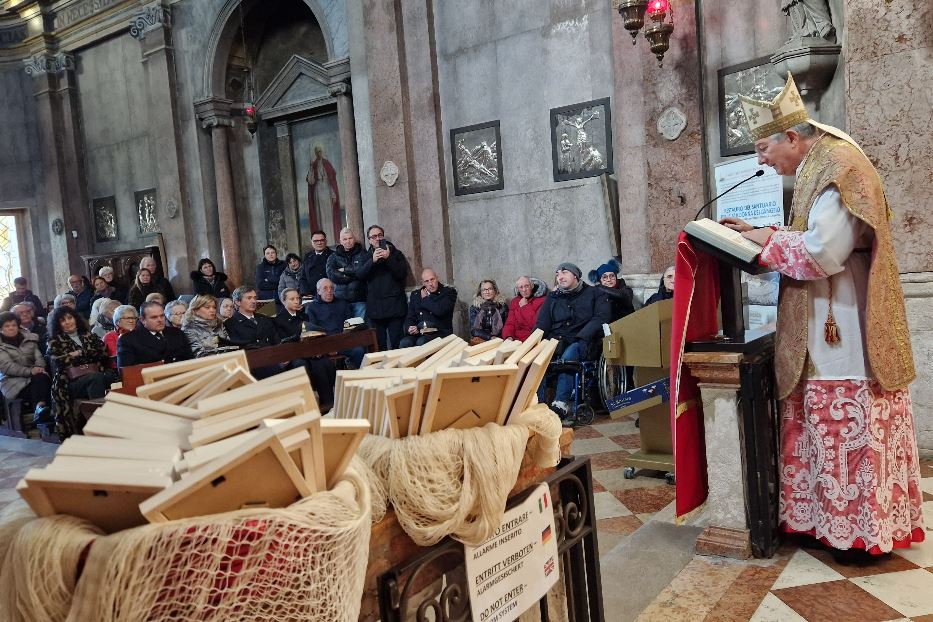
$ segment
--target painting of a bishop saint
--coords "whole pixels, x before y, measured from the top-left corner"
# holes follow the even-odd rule
[[[308,187],[309,221],[311,231],[322,230],[333,240],[339,239],[339,232],[342,227],[341,209],[338,184],[336,171],[331,163],[325,156],[324,147],[320,144],[315,144],[313,148],[313,156],[306,179]]]

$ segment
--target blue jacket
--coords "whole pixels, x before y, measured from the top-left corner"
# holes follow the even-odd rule
[[[330,304],[317,297],[305,305],[305,312],[311,325],[322,330],[328,334],[337,334],[343,331],[345,320],[353,316],[349,305],[346,301],[335,298]]]
[[[281,275],[284,272],[286,265],[284,261],[279,259],[272,263],[264,260],[257,265],[255,284],[259,299],[274,299],[278,302],[278,288]]]

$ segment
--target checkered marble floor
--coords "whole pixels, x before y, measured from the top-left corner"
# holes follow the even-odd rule
[[[927,519],[927,541],[885,556],[838,557],[811,538],[789,538],[773,559],[741,561],[696,555],[635,619],[639,622],[730,622],[734,621],[773,622],[869,622],[898,621],[933,622],[933,461],[921,461],[924,515]],[[638,432],[632,420],[598,419],[593,426],[577,430],[573,452],[592,456],[599,547],[602,557],[650,520],[672,522],[674,489],[660,478],[640,476],[630,481],[622,477],[622,460],[637,447]],[[604,564],[603,590],[619,588]]]

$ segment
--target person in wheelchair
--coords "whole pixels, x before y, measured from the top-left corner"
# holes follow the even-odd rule
[[[567,363],[590,361],[598,358],[603,323],[609,323],[610,307],[607,296],[598,289],[581,281],[582,271],[574,264],[565,261],[556,268],[557,288],[548,295],[538,315],[536,327],[544,331],[544,338],[558,339],[559,343],[555,354],[554,373],[548,373],[538,390],[538,400],[545,403],[545,388],[550,376],[556,376],[556,395],[550,405],[551,409],[561,417],[562,423],[569,426],[575,422],[575,413],[570,411],[568,404],[574,390],[576,375]]]

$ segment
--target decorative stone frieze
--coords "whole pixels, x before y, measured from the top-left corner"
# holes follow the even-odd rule
[[[145,38],[146,34],[158,28],[171,28],[171,13],[169,8],[164,7],[160,4],[155,4],[147,7],[141,12],[135,15],[130,23],[130,32],[131,36],[141,41]]]
[[[54,53],[43,51],[32,56],[24,60],[25,70],[28,75],[35,77],[46,74],[58,74],[75,69],[74,55],[63,52]]]
[[[328,89],[331,97],[348,96],[350,95],[350,84],[345,82],[340,82],[333,84],[329,85]]]

